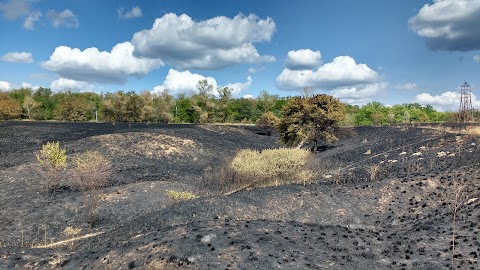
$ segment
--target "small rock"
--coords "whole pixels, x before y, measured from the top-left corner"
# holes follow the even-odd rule
[[[447,155],[448,154],[442,151],[440,152],[439,152],[435,155],[438,157],[443,157]]]
[[[214,234],[209,234],[201,238],[201,242],[204,243],[209,243],[212,239],[216,238],[216,235]]]
[[[412,156],[419,156],[423,154],[420,152],[415,152],[417,153],[413,153]]]
[[[455,157],[455,153],[452,153],[447,156],[449,157]]]
[[[369,149],[364,153],[362,154],[366,155],[371,155],[372,152],[371,149]]]
[[[402,152],[398,154],[400,155],[398,156],[405,155],[407,154],[407,152]]]

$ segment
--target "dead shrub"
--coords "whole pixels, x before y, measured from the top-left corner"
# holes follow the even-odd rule
[[[107,186],[112,174],[112,167],[111,162],[97,151],[88,151],[75,157],[74,161],[73,176],[74,182],[80,191],[84,193],[84,201],[88,211],[90,227],[93,227],[94,213],[97,207],[98,203],[102,199],[100,188]]]
[[[66,150],[60,147],[59,142],[47,142],[46,144],[42,145],[42,149],[36,155],[37,160],[40,165],[39,171],[43,178],[42,186],[49,192],[54,192],[61,187],[61,182],[65,175],[64,171],[67,165],[67,159]]]

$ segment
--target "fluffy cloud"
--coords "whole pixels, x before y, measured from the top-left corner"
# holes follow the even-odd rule
[[[80,24],[78,18],[73,12],[68,9],[58,13],[56,11],[52,10],[48,10],[46,14],[47,17],[51,23],[55,28],[63,27],[70,28],[78,28]]]
[[[86,82],[72,80],[63,78],[59,78],[51,83],[50,88],[55,92],[59,92],[67,90],[76,91],[80,92],[93,91],[94,87],[95,86],[91,84]]]
[[[170,69],[162,85],[155,86],[153,91],[158,93],[167,90],[173,94],[186,93],[194,93],[198,92],[197,85],[200,80],[207,80],[208,83],[213,86],[211,94],[218,95],[216,90],[219,86],[215,78],[211,77],[206,77],[202,75],[193,73],[189,71],[178,71],[174,69]],[[242,83],[241,82],[228,84],[222,87],[227,87],[232,88],[232,94],[236,95],[243,91],[247,90],[251,85],[252,79],[249,75],[246,82]]]
[[[248,90],[252,83],[252,79],[251,76],[248,76],[246,81],[247,82],[241,83],[242,82],[232,83],[225,86],[228,87],[232,89],[232,94],[235,95],[239,94],[240,92]]]
[[[35,27],[35,23],[41,19],[42,13],[38,11],[32,11],[34,12],[30,12],[24,22],[23,27],[28,30],[33,30]]]
[[[0,10],[5,18],[9,20],[13,20],[17,19],[17,18],[27,14],[30,10],[30,6],[33,1],[31,0],[11,0],[4,2],[0,3]]]
[[[432,95],[429,93],[423,93],[416,95],[414,102],[424,105],[431,105],[435,108],[442,111],[456,111],[459,109],[461,96],[459,92],[448,91],[438,95]],[[472,96],[472,104],[474,108],[480,108],[480,100],[477,100],[475,95],[472,93],[471,98]]]
[[[79,49],[62,46],[57,47],[48,61],[42,63],[43,67],[55,72],[63,78],[80,81],[93,82],[116,83],[125,83],[130,75],[141,77],[164,64],[160,60],[150,59],[143,59],[133,56],[134,47],[129,41],[115,45],[110,52],[100,51],[96,47],[88,48],[83,51]]]
[[[11,90],[11,84],[9,82],[5,81],[0,81],[0,91],[7,91]]]
[[[414,90],[418,89],[418,87],[415,83],[409,82],[404,84],[399,84],[394,87],[401,90]]]
[[[316,69],[314,64],[320,65],[321,57],[320,52],[316,52],[309,50],[302,50],[298,51],[290,51],[287,59],[296,59],[296,62],[291,61],[290,63],[297,63],[288,67],[289,61],[286,62],[286,67],[276,79],[277,88],[284,90],[300,90],[306,87],[310,87],[323,90],[349,104],[362,105],[371,101],[371,98],[376,96],[385,90],[387,83],[379,81],[379,75],[365,64],[356,63],[352,57],[348,56],[338,56],[332,62],[324,64]],[[315,61],[308,62],[307,59],[315,58]],[[301,69],[292,69],[290,68],[301,67]],[[311,69],[306,69],[309,65]]]
[[[32,84],[31,83],[23,82],[21,84],[22,89],[23,88],[29,88],[35,90],[36,90],[41,87],[39,86],[32,86]]]
[[[330,94],[335,97],[340,99],[345,102],[349,104],[356,105],[364,105],[374,100],[372,98],[377,96],[385,90],[388,84],[388,83],[384,82],[375,83],[362,85],[358,85],[347,87],[340,87],[330,91]]]
[[[240,14],[232,18],[221,16],[206,20],[197,22],[185,14],[179,16],[170,13],[156,19],[151,29],[138,32],[133,35],[132,43],[135,47],[135,54],[139,56],[157,59],[161,59],[167,63],[185,69],[193,68],[198,69],[216,69],[242,63],[249,63],[270,62],[276,59],[272,56],[261,56],[252,43],[270,41],[275,31],[275,22],[270,18],[260,19],[254,15],[244,16]]]
[[[322,65],[316,70],[291,70],[286,67],[276,79],[277,85],[280,89],[287,90],[295,90],[302,89],[307,86],[328,90],[332,90],[336,88],[352,86],[360,84],[369,84],[378,81],[378,74],[374,71],[364,64],[357,64],[353,58],[349,56],[339,56],[334,59],[333,62]]]
[[[434,0],[432,4],[427,4],[422,7],[416,16],[412,17],[409,21],[410,28],[420,36],[425,38],[429,47],[435,50],[460,51],[471,51],[480,49],[480,13],[480,1],[476,0]]]
[[[32,55],[31,53],[25,52],[9,52],[2,56],[1,60],[8,62],[14,62],[31,63],[33,62]]]
[[[287,58],[285,64],[286,68],[290,70],[305,70],[314,69],[319,67],[321,63],[321,55],[320,51],[313,51],[309,49],[303,49],[301,50],[293,50],[288,52]]]
[[[154,92],[160,92],[164,90],[168,90],[174,93],[181,93],[196,92],[198,82],[202,80],[207,80],[208,83],[213,86],[213,90],[212,95],[216,90],[217,86],[217,82],[215,78],[210,77],[206,77],[202,75],[193,73],[187,70],[182,72],[173,69],[169,69],[168,73],[162,85],[154,86]]]
[[[133,6],[131,10],[127,11],[124,12],[124,8],[119,8],[117,11],[119,17],[123,19],[128,19],[140,17],[142,16],[142,11],[140,7],[136,6]]]
[[[476,63],[480,63],[480,55],[475,55],[473,58],[473,59]]]

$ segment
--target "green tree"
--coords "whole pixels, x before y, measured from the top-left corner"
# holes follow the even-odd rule
[[[70,91],[64,91],[66,92],[56,94],[54,98],[58,100],[58,104],[54,111],[54,115],[56,119],[66,121],[86,121],[87,119],[86,114],[89,109],[88,103],[84,97],[80,94],[74,93]]]
[[[259,95],[257,98],[257,102],[259,110],[263,113],[264,113],[273,109],[274,108],[277,101],[279,99],[278,96],[274,95],[270,95],[266,90],[263,90]]]
[[[38,102],[39,106],[36,107],[31,110],[31,118],[39,120],[46,120],[53,119],[53,112],[56,106],[56,102],[52,96],[52,91],[48,88],[39,87],[33,94],[32,98],[33,96],[34,101]]]
[[[195,111],[193,108],[191,99],[184,94],[179,94],[178,98],[175,101],[175,106],[176,110],[175,115],[175,121],[179,123],[193,123],[194,121],[195,115]]]
[[[345,109],[343,103],[329,95],[322,94],[316,95],[310,98],[296,97],[289,100],[282,113],[283,117],[278,127],[280,135],[280,141],[289,146],[294,146],[301,147],[304,143],[313,142],[312,150],[316,148],[319,141],[330,142],[336,140],[334,133],[334,129],[345,116]]]

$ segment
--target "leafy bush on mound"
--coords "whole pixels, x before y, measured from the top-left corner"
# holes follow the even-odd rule
[[[252,183],[244,183],[253,186],[251,187],[278,185],[292,183],[306,183],[311,181],[314,176],[314,172],[306,167],[306,163],[311,154],[308,150],[300,149],[281,148],[279,149],[267,149],[260,152],[256,150],[241,150],[235,157],[230,164],[231,169],[241,176],[242,179],[251,179]]]
[[[51,192],[60,186],[60,183],[64,175],[63,171],[64,171],[67,165],[66,158],[67,160],[66,150],[60,147],[59,142],[48,142],[42,146],[42,148],[39,153],[36,154],[36,157],[40,165],[40,170],[44,180],[42,184],[47,191]]]

